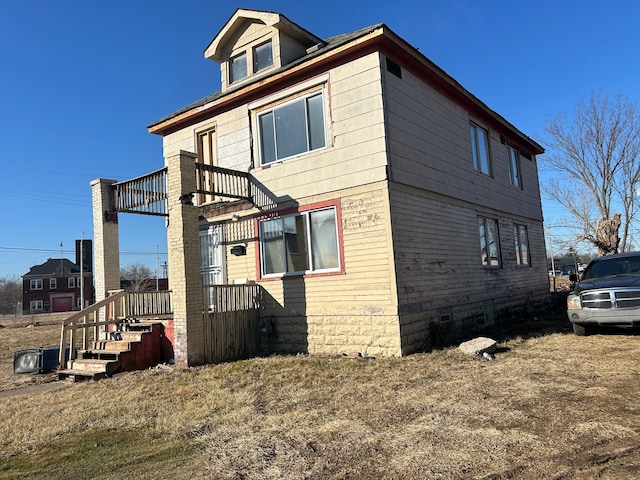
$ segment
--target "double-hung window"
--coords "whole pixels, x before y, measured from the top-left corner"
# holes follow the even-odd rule
[[[50,278],[49,281],[49,289],[56,289],[57,287],[57,279],[55,278]]]
[[[488,138],[488,132],[483,128],[473,123],[470,123],[470,132],[474,169],[487,175],[491,175]]]
[[[229,61],[230,66],[229,71],[230,79],[229,84],[240,80],[248,76],[247,63],[247,56],[246,52],[244,52],[231,58]]]
[[[490,267],[500,267],[500,251],[499,244],[498,225],[495,219],[483,217],[478,217],[479,234],[481,251],[481,259],[482,265]]]
[[[258,124],[261,164],[267,164],[303,153],[325,147],[326,143],[325,134],[324,96],[322,91],[316,91],[264,111],[258,114]]]
[[[30,311],[39,311],[43,310],[43,301],[41,300],[33,300],[31,301],[30,302]]]
[[[507,146],[509,165],[509,173],[510,181],[511,185],[522,188],[520,172],[520,161],[518,151],[511,146]]]
[[[75,278],[73,277],[69,277],[68,280],[68,288],[75,288]]]
[[[43,280],[41,279],[31,279],[30,282],[30,290],[42,290],[43,288]]]
[[[318,273],[340,271],[340,261],[336,207],[317,209],[261,220],[259,224],[259,229],[261,252],[261,276],[279,276],[292,274]]]
[[[268,41],[253,48],[252,52],[253,56],[253,72],[256,73],[260,71],[273,65],[273,61],[272,42]]]
[[[514,231],[515,246],[516,258],[516,263],[519,265],[530,265],[530,261],[528,249],[528,238],[527,227],[523,225],[514,225],[513,231]]]

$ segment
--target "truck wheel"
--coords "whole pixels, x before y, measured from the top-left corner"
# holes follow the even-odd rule
[[[584,336],[588,334],[587,329],[585,325],[573,323],[573,330],[575,335],[580,336]]]

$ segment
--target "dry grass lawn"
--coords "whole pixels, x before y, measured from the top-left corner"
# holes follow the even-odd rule
[[[98,382],[73,384],[51,391],[0,396],[0,478],[297,479],[636,479],[640,468],[640,336],[627,333],[577,337],[570,333],[569,324],[559,316],[505,332],[492,332],[500,347],[494,361],[464,356],[456,347],[397,359],[371,359],[299,357],[272,357],[186,370],[165,367],[120,375]],[[58,327],[0,328],[0,389],[7,390],[19,386],[7,365],[17,347],[56,345]]]

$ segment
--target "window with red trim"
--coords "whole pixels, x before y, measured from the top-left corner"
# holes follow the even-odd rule
[[[260,260],[261,277],[280,276],[294,274],[337,272],[341,270],[340,257],[337,213],[335,206],[320,208],[259,220]]]

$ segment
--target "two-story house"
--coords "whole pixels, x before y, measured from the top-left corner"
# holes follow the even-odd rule
[[[176,364],[203,364],[203,284],[256,283],[262,287],[260,343],[262,351],[335,354],[404,355],[465,336],[506,316],[547,302],[549,291],[536,158],[544,149],[495,112],[383,23],[323,40],[278,13],[238,9],[205,49],[204,57],[220,64],[222,89],[151,124],[147,130],[163,137],[165,168],[146,177],[145,184],[162,184],[163,194],[141,195],[142,183],[130,190],[130,207],[121,206],[122,192],[114,201],[114,180],[93,181],[97,295],[117,286],[117,213],[144,204],[149,212],[168,216],[169,275],[173,293]]]
[[[28,273],[22,276],[23,282],[23,313],[44,313],[80,310],[93,302],[92,245],[92,240],[76,240],[76,264],[65,258],[54,259],[50,258],[44,263],[31,267]]]

